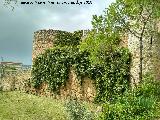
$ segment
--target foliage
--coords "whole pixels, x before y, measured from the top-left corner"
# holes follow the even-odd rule
[[[130,96],[123,97],[122,101],[119,101],[114,104],[106,103],[103,107],[103,112],[100,117],[99,119],[102,120],[134,120],[152,120],[150,119],[154,117],[153,116],[155,108],[155,99],[153,98],[136,97],[135,97],[130,95]]]
[[[156,26],[155,27],[157,21],[156,21],[160,16],[160,1],[156,0],[132,0],[116,0],[116,2],[111,4],[104,12],[104,14],[99,16],[95,15],[93,17],[92,23],[93,27],[99,31],[105,32],[109,35],[113,33],[123,34],[127,32],[132,34],[139,38],[142,37],[146,37],[146,35],[153,35],[154,32],[156,32],[157,28],[155,28]],[[144,32],[146,34],[142,34],[144,27]]]
[[[96,82],[96,86],[97,92],[96,101],[98,102],[113,101],[119,96],[123,94],[129,87],[130,81],[129,83],[129,78],[130,60],[130,55],[127,49],[123,48],[115,50],[111,52],[108,52],[104,57],[104,65],[103,63],[104,70],[100,77],[97,77]]]
[[[92,71],[92,78],[96,79],[96,86],[97,92],[96,99],[95,99],[97,102],[112,101],[119,95],[123,94],[123,93],[129,86],[129,79],[130,59],[131,57],[129,52],[127,48],[124,48],[120,46],[121,38],[119,33],[108,31],[108,33],[104,33],[104,29],[100,29],[97,27],[99,31],[97,32],[94,30],[91,31],[84,41],[82,41],[78,47],[79,47],[80,51],[86,51],[90,53],[89,55],[89,59],[91,63],[92,67],[90,70]],[[103,18],[102,17],[98,18],[94,16],[92,23],[96,26],[100,26],[96,24],[100,24],[99,21],[102,22]],[[101,28],[104,28],[104,26],[101,26]]]
[[[159,108],[156,106],[159,106],[159,94],[160,90],[158,86],[160,85],[160,82],[158,81],[153,80],[151,74],[146,74],[144,77],[143,82],[140,83],[137,87],[132,90],[129,90],[127,91],[121,96],[113,103],[109,102],[104,103],[103,106],[103,111],[99,118],[101,120],[118,120],[116,119],[123,120],[150,120],[159,117],[159,112],[158,114]]]
[[[86,51],[90,53],[90,59],[91,63],[95,65],[96,64],[104,64],[104,62],[103,57],[105,53],[106,55],[106,52],[110,52],[113,49],[117,47],[117,46],[120,42],[119,36],[115,34],[111,36],[107,36],[107,34],[103,33],[96,33],[94,30],[89,33],[88,34],[85,40],[82,41],[78,47],[79,47],[80,51]]]
[[[81,41],[80,45],[78,46],[81,52],[82,51],[86,51],[90,53],[89,55],[89,59],[91,63],[92,67],[91,69],[92,73],[96,74],[92,74],[92,78],[96,79],[96,86],[97,92],[96,99],[95,99],[97,102],[112,101],[119,95],[123,94],[123,93],[129,86],[129,79],[130,59],[131,57],[129,52],[127,48],[123,48],[120,44],[121,40],[121,35],[119,30],[119,33],[117,29],[113,30],[114,29],[109,28],[109,26],[104,26],[107,24],[103,21],[107,20],[102,17],[104,16],[94,16],[93,19],[92,23],[95,29],[98,29],[98,32],[94,30],[91,31],[88,35],[85,40]],[[96,70],[98,74],[95,73]],[[107,29],[107,31],[104,30]]]
[[[75,100],[71,100],[67,102],[66,105],[66,109],[70,116],[70,119],[73,120],[93,120],[94,118],[93,113],[92,113],[89,111],[87,109],[82,102]]]
[[[41,85],[41,83],[45,82],[49,83],[49,86],[51,90],[55,92],[59,90],[60,86],[65,84],[68,78],[69,72],[71,67],[75,70],[80,80],[87,75],[88,76],[93,79],[96,80],[97,96],[97,101],[101,101],[108,100],[113,97],[113,96],[124,92],[127,88],[129,84],[129,68],[130,58],[128,50],[124,48],[121,48],[113,49],[107,52],[106,53],[103,58],[103,64],[99,65],[92,65],[90,61],[89,60],[89,52],[84,51],[80,51],[76,48],[74,47],[70,47],[66,46],[68,47],[56,47],[52,49],[48,49],[45,53],[38,57],[36,59],[32,69],[33,81],[34,86],[37,88]]]
[[[114,3],[113,3],[105,10],[104,15],[98,16],[94,15],[93,18],[93,22],[92,20],[93,27],[99,31],[106,33],[109,35],[117,34],[118,35],[131,34],[131,35],[136,37],[136,38],[139,42],[137,45],[140,51],[140,55],[139,62],[140,60],[139,70],[140,68],[139,77],[139,81],[143,80],[142,79],[142,63],[144,54],[142,53],[148,51],[148,49],[144,49],[143,45],[144,41],[149,40],[150,42],[148,42],[149,46],[153,46],[152,45],[152,40],[155,39],[153,40],[157,39],[157,31],[158,33],[157,27],[158,29],[157,25],[160,15],[160,1],[156,0],[152,1],[153,0],[118,0]]]
[[[67,46],[77,46],[79,43],[81,39],[82,35],[82,31],[76,31],[73,33],[62,31],[58,31],[56,34],[56,36],[54,40],[55,40],[54,43],[56,46],[62,46],[60,47]]]
[[[52,91],[58,91],[61,85],[65,85],[66,81],[67,81],[70,70],[70,68],[72,68],[76,70],[77,75],[82,77],[86,75],[87,73],[87,69],[89,65],[88,54],[87,52],[78,52],[78,49],[73,47],[54,47],[56,48],[46,50],[46,52],[38,57],[36,59],[34,63],[32,71],[33,79],[33,83],[36,88],[37,88],[42,84],[40,83],[45,82],[49,83],[49,86]]]
[[[139,86],[135,89],[135,92],[136,96],[140,96],[143,95],[145,97],[149,97],[154,96],[159,102],[160,95],[159,97],[160,93],[160,90],[159,85],[160,87],[160,82],[159,80],[155,80],[153,74],[149,73],[146,73],[143,78],[143,80]]]

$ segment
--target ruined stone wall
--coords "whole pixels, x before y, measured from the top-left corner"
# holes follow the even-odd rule
[[[151,38],[151,36],[148,37],[143,39],[143,49],[142,53],[143,61],[142,60],[143,75],[145,75],[147,73],[153,73],[155,78],[156,79],[160,79],[160,38],[158,36],[155,38]],[[139,38],[138,38],[133,35],[129,34],[128,37],[128,47],[131,53],[132,57],[131,67],[130,71],[131,77],[131,82],[137,84],[139,81],[139,76],[140,68],[139,70],[140,60],[140,50],[139,46],[140,46],[139,42]]]
[[[94,87],[94,82],[88,78],[87,77],[82,80],[82,84],[81,82],[80,84],[74,71],[70,71],[69,78],[66,84],[66,86],[62,86],[60,89],[60,95],[59,97],[63,98],[67,98],[71,96],[75,96],[80,99],[83,99],[92,101],[94,98],[96,94],[95,85]],[[154,72],[155,75],[157,79],[160,79],[160,61],[159,63],[160,57],[160,42],[159,38],[153,40],[152,46],[150,43],[150,38],[143,40],[143,45],[144,49],[143,54],[143,74],[144,74],[150,71]],[[131,69],[130,67],[131,79],[131,83],[135,83],[135,84],[139,82],[139,71],[140,58],[139,39],[134,36],[130,34],[129,35],[125,35],[122,37],[122,41],[120,44],[121,46],[126,47],[130,50],[132,56]],[[56,34],[59,31],[50,29],[48,30],[41,30],[34,33],[33,52],[32,57],[33,61],[37,56],[45,51],[45,49],[49,48],[54,46],[54,41]],[[48,88],[48,85],[45,83],[43,83],[40,91],[38,92],[44,94],[44,90],[46,92]],[[83,40],[87,34],[89,30],[83,30],[83,34],[82,39]],[[159,26],[159,30],[160,32],[160,28]],[[47,93],[51,94],[50,92]]]
[[[82,95],[84,100],[86,100],[93,101],[96,95],[96,92],[95,81],[90,79],[91,78],[85,77],[82,82]]]
[[[72,69],[71,69],[69,74],[69,78],[67,82],[66,81],[66,85],[61,87],[60,90],[60,94],[61,98],[65,98],[64,99],[72,97],[73,98],[75,98],[88,101],[93,101],[96,94],[96,89],[94,83],[94,81],[87,77],[86,77],[82,79],[82,84],[81,81],[77,79],[77,75],[76,75],[74,70]]]
[[[0,83],[0,89],[3,91],[13,91],[11,90],[25,91],[27,86],[28,80],[30,79],[31,75],[31,70],[24,70],[26,71],[21,70],[19,71],[18,71],[15,73],[9,72],[4,74],[4,77],[1,78]]]
[[[42,53],[48,48],[49,48],[53,47],[54,43],[54,41],[56,34],[58,31],[59,30],[54,30],[50,29],[48,30],[41,30],[34,32],[33,48],[32,53],[32,61],[34,61],[34,60],[38,55]]]
[[[91,78],[86,77],[82,79],[82,83],[81,81],[77,79],[77,76],[74,70],[72,68],[70,71],[68,80],[67,80],[65,85],[63,85],[60,87],[60,91],[59,94],[56,94],[49,90],[49,85],[46,83],[45,82],[41,84],[42,85],[38,88],[40,89],[30,88],[28,89],[28,93],[29,92],[33,94],[42,96],[53,97],[59,99],[71,99],[69,98],[75,99],[89,101],[93,102],[96,95],[96,90],[94,82],[94,80],[89,79]]]
[[[55,96],[59,98],[66,99],[70,97],[75,97],[79,99],[83,99],[91,101],[94,99],[95,93],[95,88],[93,82],[93,81],[88,78],[84,78],[82,81],[82,86],[81,84],[77,78],[76,74],[75,74],[74,70],[71,70],[69,74],[69,78],[67,82],[66,81],[66,85],[61,87],[60,90],[60,95],[55,95],[47,88],[49,87],[47,83],[42,83],[42,84],[39,90],[37,90],[33,88],[28,88],[28,90],[29,92],[41,95],[50,96]],[[33,48],[32,55],[32,60],[33,62],[35,58],[42,53],[47,49],[53,47],[54,47],[54,42],[56,38],[56,34],[59,32],[64,32],[66,31],[54,30],[50,29],[48,30],[41,30],[34,32]],[[86,36],[89,31],[90,30],[83,30],[83,34],[82,39]]]

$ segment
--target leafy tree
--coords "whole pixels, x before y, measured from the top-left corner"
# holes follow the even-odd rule
[[[116,2],[111,4],[104,12],[104,15],[98,16],[95,15],[94,14],[92,23],[94,28],[99,32],[103,32],[108,34],[105,35],[110,36],[114,36],[112,35],[119,36],[120,36],[126,33],[135,36],[139,41],[140,60],[139,69],[140,69],[139,76],[139,81],[142,81],[142,75],[143,49],[143,43],[146,39],[150,38],[150,43],[152,47],[152,43],[153,39],[157,39],[157,23],[159,19],[160,15],[160,1],[158,0],[117,0]]]
[[[120,31],[116,28],[113,30],[107,26],[104,22],[105,21],[104,17],[100,16],[101,17],[93,16],[93,20],[92,22],[95,29],[90,32],[86,38],[80,43],[79,47],[81,51],[86,51],[90,53],[89,55],[89,59],[92,65],[96,68],[98,68],[96,73],[93,78],[96,79],[96,88],[97,92],[96,99],[95,97],[96,102],[115,101],[119,95],[122,95],[125,90],[129,87],[129,74],[130,58],[130,54],[127,48],[124,48],[121,46],[119,44],[121,40],[121,35]],[[105,29],[106,30],[108,31],[106,33]]]
[[[17,4],[18,0],[3,0],[4,4],[4,6],[9,7],[11,7],[12,11],[15,9],[15,4]],[[14,5],[13,6],[13,4],[14,4]]]

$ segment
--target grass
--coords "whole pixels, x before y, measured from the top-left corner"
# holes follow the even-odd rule
[[[53,99],[52,98],[40,97],[28,94],[15,91],[13,92],[0,92],[0,120],[67,120],[67,114],[64,108],[64,102]]]

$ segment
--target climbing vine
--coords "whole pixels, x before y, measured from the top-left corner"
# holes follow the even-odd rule
[[[69,76],[69,72],[71,67],[75,69],[77,75],[82,78],[84,76],[87,74],[87,69],[89,66],[90,65],[87,52],[78,52],[78,49],[74,47],[54,47],[56,48],[46,50],[46,52],[38,57],[36,59],[34,63],[32,71],[34,83],[34,87],[38,88],[41,84],[41,83],[45,82],[49,83],[49,86],[52,91],[54,91],[58,92],[59,89],[61,85],[65,85],[66,81],[67,80]]]
[[[81,31],[75,31],[74,33],[58,31],[56,34],[54,41],[56,41],[53,43],[57,46],[77,46],[80,42],[83,32]]]
[[[122,49],[116,49],[116,50],[111,52],[107,54],[104,60],[105,62],[102,67],[103,67],[103,70],[101,76],[98,76],[96,79],[96,86],[97,92],[96,101],[98,102],[113,101],[117,99],[118,97],[119,96],[123,94],[129,87],[129,78],[130,60],[130,55],[128,49],[124,48],[120,48]]]
[[[95,100],[98,102],[102,102],[108,100],[112,100],[116,99],[116,96],[123,94],[124,91],[128,88],[129,84],[129,73],[130,55],[128,49],[114,45],[115,43],[111,45],[108,45],[108,49],[99,52],[102,48],[97,47],[98,51],[100,55],[94,54],[98,57],[102,57],[98,59],[102,61],[102,62],[96,64],[92,62],[90,55],[95,55],[90,53],[93,51],[87,51],[87,49],[80,50],[81,47],[76,45],[81,44],[80,40],[81,32],[77,32],[74,38],[69,39],[71,34],[70,35],[70,32],[68,37],[62,36],[64,35],[57,37],[57,40],[56,45],[54,48],[48,49],[42,54],[37,57],[34,62],[32,70],[33,82],[33,84],[35,88],[39,88],[40,86],[43,82],[47,82],[49,85],[49,89],[53,91],[58,93],[62,85],[65,85],[69,77],[70,68],[74,69],[78,77],[78,80],[81,80],[86,76],[90,77],[94,81],[96,87],[97,93]],[[71,40],[77,37],[77,41],[76,39],[72,44]],[[66,45],[64,44],[67,40],[68,42]],[[107,39],[106,37],[105,40]]]

